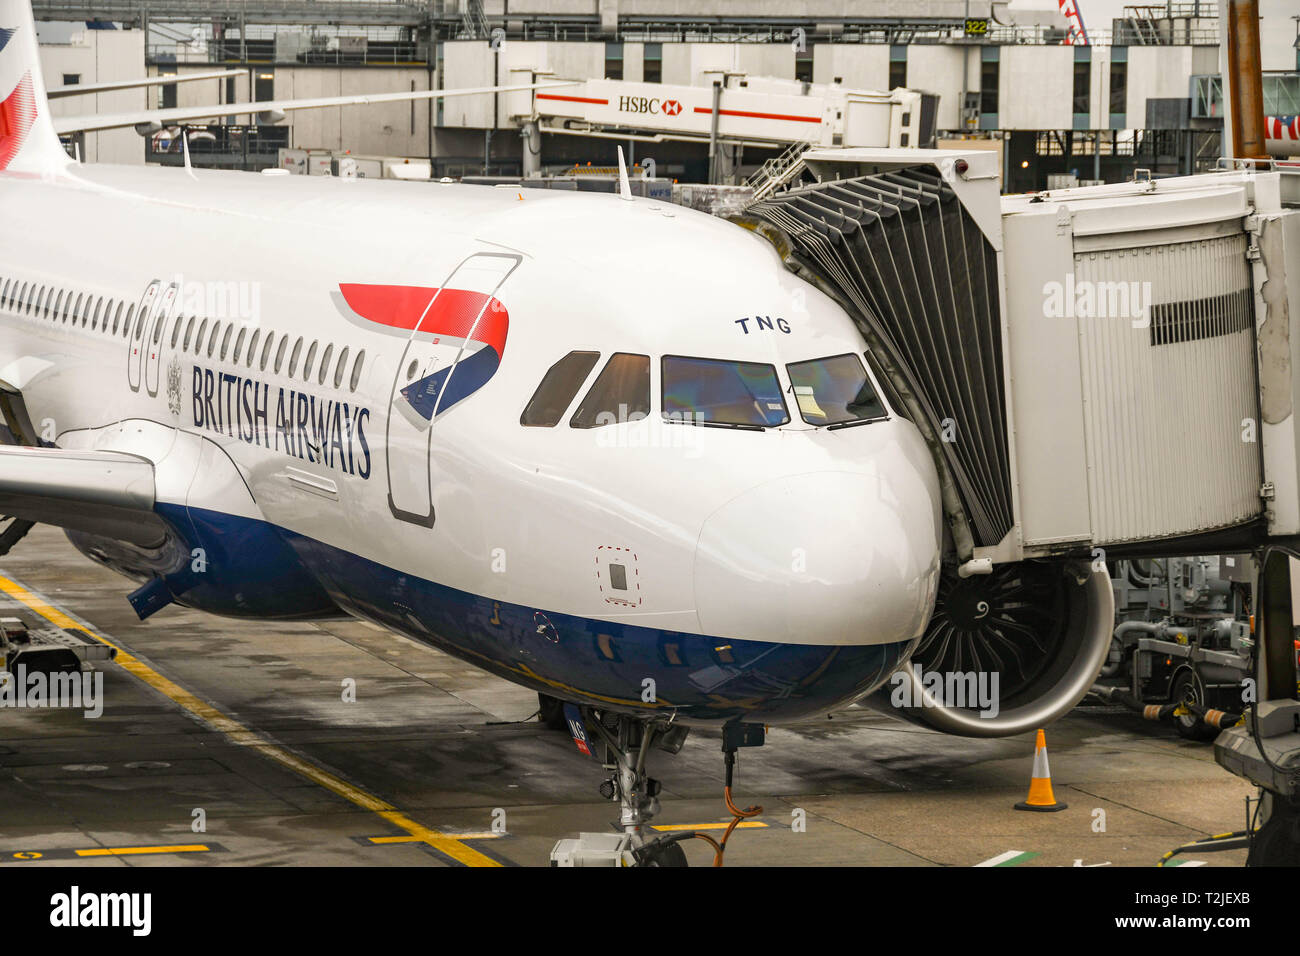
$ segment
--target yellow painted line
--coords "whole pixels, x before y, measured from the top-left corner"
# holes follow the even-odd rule
[[[209,847],[205,845],[176,845],[174,846],[154,846],[84,849],[74,851],[78,857],[93,857],[146,854],[162,854],[192,852],[204,852],[209,851]]]
[[[724,830],[731,824],[727,823],[708,823],[693,825],[685,824],[652,826],[653,830],[666,832],[673,831],[704,830]],[[736,829],[747,828],[768,828],[768,824],[758,821],[743,821],[737,825]]]
[[[423,838],[416,836],[385,836],[383,837],[371,837],[365,838],[371,843],[377,845],[404,844],[424,842]],[[505,834],[489,832],[468,833],[444,834],[450,838],[460,840],[498,839]]]
[[[85,631],[97,640],[117,651],[116,663],[133,676],[166,696],[236,744],[251,748],[365,810],[375,813],[390,823],[466,866],[502,866],[499,862],[459,842],[456,838],[416,823],[389,804],[275,744],[265,737],[224,714],[82,623],[77,621],[13,580],[0,575],[0,591],[61,628],[72,627]]]

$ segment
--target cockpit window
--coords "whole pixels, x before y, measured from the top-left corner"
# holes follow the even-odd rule
[[[558,423],[599,358],[599,352],[583,351],[572,351],[550,367],[521,415],[520,422],[523,426],[552,427]]]
[[[671,421],[755,428],[780,426],[790,420],[774,367],[767,364],[675,356],[665,356],[662,361],[663,417]]]
[[[571,428],[591,428],[645,418],[650,412],[650,356],[627,353],[614,353],[583,399],[570,421]]]
[[[886,416],[885,408],[874,390],[861,362],[854,353],[786,365],[792,390],[802,418],[808,424],[833,426],[878,420]]]

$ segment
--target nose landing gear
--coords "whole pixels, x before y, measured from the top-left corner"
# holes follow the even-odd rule
[[[602,764],[611,774],[600,786],[601,796],[620,804],[619,833],[583,833],[576,839],[560,840],[551,852],[551,866],[636,866],[669,867],[688,866],[681,842],[696,837],[713,845],[715,852],[714,866],[720,866],[727,839],[742,820],[763,812],[760,806],[737,809],[730,795],[737,747],[762,745],[764,729],[761,725],[735,724],[724,727],[723,749],[726,756],[725,801],[734,818],[720,842],[696,831],[679,831],[666,836],[651,835],[649,820],[659,812],[661,784],[646,772],[647,757],[652,747],[674,754],[680,751],[689,729],[669,720],[640,718],[619,714],[608,714],[566,704],[565,711],[574,738],[584,752],[590,752],[589,740],[603,753]]]

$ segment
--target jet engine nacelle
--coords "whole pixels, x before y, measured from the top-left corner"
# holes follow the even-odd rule
[[[1002,737],[1034,730],[1062,717],[1082,699],[1097,678],[1107,656],[1114,624],[1114,599],[1108,572],[1094,570],[1087,561],[1025,561],[995,566],[990,574],[960,578],[954,566],[944,566],[932,619],[909,662],[866,702],[870,707],[952,734],[975,737]]]

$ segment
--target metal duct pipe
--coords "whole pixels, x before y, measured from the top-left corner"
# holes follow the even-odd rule
[[[1229,82],[1232,153],[1236,158],[1268,158],[1263,101],[1258,0],[1227,0],[1226,36],[1228,65],[1231,76]]]

